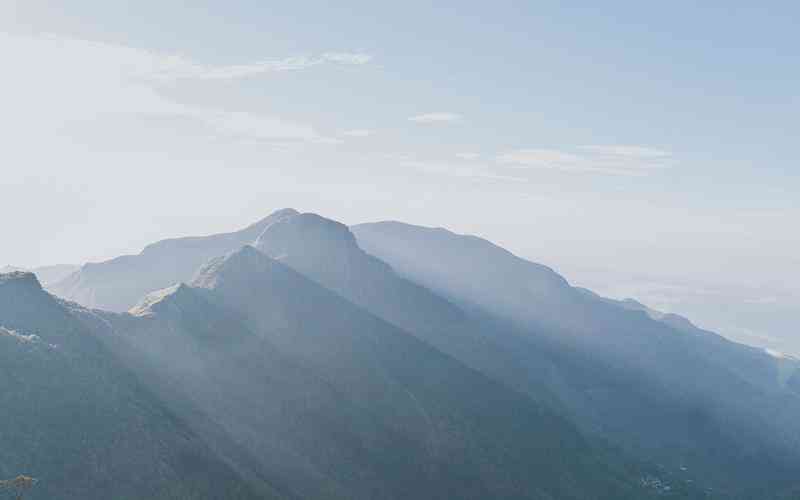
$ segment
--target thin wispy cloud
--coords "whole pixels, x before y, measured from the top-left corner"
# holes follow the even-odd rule
[[[357,65],[363,65],[368,63],[372,60],[372,56],[370,54],[355,52],[330,52],[323,54],[322,59],[326,61],[342,64]]]
[[[248,77],[270,72],[294,71],[321,65],[366,64],[371,59],[367,54],[332,52],[313,57],[288,58],[242,65],[207,66],[199,64],[186,57],[114,44],[52,36],[22,36],[0,33],[0,57],[4,63],[4,80],[5,94],[16,98],[3,100],[5,115],[15,117],[9,128],[29,127],[33,131],[44,123],[67,130],[74,123],[105,123],[104,120],[122,116],[141,116],[191,120],[204,126],[212,135],[248,141],[286,143],[337,144],[343,140],[320,134],[313,125],[269,114],[222,109],[195,103],[185,103],[162,91],[163,82],[168,81],[178,84],[187,79],[223,80]],[[0,129],[4,128],[3,116],[0,116]]]
[[[570,150],[535,148],[520,149],[502,153],[497,156],[497,161],[509,167],[524,168],[550,169],[576,173],[588,173],[629,176],[643,176],[670,167],[674,156],[669,152],[648,147],[627,145],[590,145],[577,147]]]
[[[409,121],[422,124],[437,123],[446,123],[459,121],[463,118],[460,114],[449,112],[433,112],[413,116],[408,118]]]
[[[339,144],[340,140],[320,135],[312,126],[275,117],[244,112],[238,112],[218,111],[203,108],[199,109],[189,109],[185,112],[213,129],[218,135],[246,139],[253,141],[280,142],[304,142],[322,144]]]
[[[451,177],[489,180],[511,182],[530,182],[526,178],[498,173],[485,166],[477,166],[470,164],[463,164],[447,162],[419,160],[407,160],[399,164],[430,174],[436,174]]]
[[[660,158],[667,158],[671,156],[670,152],[648,147],[629,145],[584,145],[577,148],[583,151],[595,154],[614,157],[640,158],[638,159],[647,158],[653,159]]]
[[[421,158],[409,153],[390,153],[380,155],[380,159],[404,168],[412,169],[422,173],[440,176],[465,179],[499,181],[516,183],[530,181],[526,178],[500,173],[490,165],[474,162],[445,161],[437,159]]]
[[[227,80],[251,77],[272,73],[304,70],[325,64],[348,65],[360,66],[366,64],[373,58],[369,54],[338,52],[336,53],[325,53],[319,56],[298,56],[279,59],[259,61],[247,64],[214,66],[200,64],[180,56],[162,55],[154,55],[162,59],[152,73],[143,76],[157,80],[172,80],[187,79],[210,80]]]
[[[459,152],[461,153],[456,153],[456,157],[462,160],[471,161],[478,159],[481,156],[477,153],[471,152]]]
[[[350,130],[346,130],[340,133],[342,136],[358,138],[364,138],[372,135],[372,131],[368,129],[352,129]]]

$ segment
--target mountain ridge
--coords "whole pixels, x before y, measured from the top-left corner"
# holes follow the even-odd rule
[[[87,307],[119,312],[124,312],[134,306],[146,294],[189,279],[194,271],[208,259],[222,255],[245,244],[253,243],[258,236],[271,223],[297,213],[294,209],[281,209],[260,220],[237,231],[196,237],[195,236],[167,239],[146,246],[139,254],[122,256],[99,263],[87,263],[75,272],[50,286],[54,293],[68,300],[75,301]]]
[[[0,477],[13,477],[21,472],[41,480],[31,494],[32,499],[59,498],[67,499],[136,498],[170,499],[181,498],[247,500],[272,497],[257,493],[223,460],[208,448],[204,440],[185,426],[125,365],[104,346],[96,332],[86,326],[74,313],[76,305],[69,306],[45,291],[32,273],[0,274],[0,389]]]
[[[621,495],[646,496],[633,472],[613,464],[613,455],[590,447],[565,421],[541,413],[527,400],[363,310],[296,271],[248,246],[205,264],[191,282],[154,294],[136,317],[117,316],[117,331],[128,340],[118,348],[149,353],[144,358],[159,360],[165,350],[186,352],[186,361],[156,362],[170,385],[184,385],[202,410],[249,447],[249,451],[269,470],[274,482],[301,496],[321,497],[314,485],[327,484],[329,498],[406,498],[412,490],[415,498],[439,498],[443,493],[464,498],[506,497],[523,498],[574,498],[601,497],[592,488]],[[553,480],[544,474],[533,484],[523,463],[552,471]],[[242,397],[258,408],[258,416],[232,402]],[[260,390],[282,411],[253,399]],[[349,480],[351,463],[357,464],[360,485]],[[225,344],[219,344],[210,330],[225,331]],[[485,395],[476,401],[469,393],[476,390]],[[301,406],[298,398],[311,391]],[[207,317],[218,309],[223,316]],[[155,344],[147,339],[165,339]],[[406,483],[413,477],[416,487]]]
[[[550,351],[555,357],[553,367],[560,375],[549,383],[585,431],[599,433],[643,457],[667,463],[683,455],[672,467],[704,470],[694,479],[709,482],[716,487],[730,487],[735,480],[748,478],[748,468],[760,468],[759,474],[770,475],[773,470],[787,482],[792,463],[798,464],[798,445],[792,415],[799,414],[797,397],[787,390],[791,383],[778,384],[778,366],[760,350],[736,344],[670,316],[650,317],[653,312],[630,302],[618,303],[569,286],[566,280],[549,279],[542,266],[528,262],[480,238],[394,222],[361,224],[351,227],[361,247],[388,263],[402,276],[428,288],[475,314],[492,316],[508,322],[537,348],[527,353],[536,360],[537,352]],[[641,423],[647,421],[662,422],[651,431]],[[728,450],[711,454],[713,447]],[[657,432],[671,436],[659,438]],[[725,472],[737,468],[741,473]],[[593,365],[596,369],[582,373]],[[757,481],[747,487],[758,487]]]
[[[128,320],[104,315],[117,325],[151,319],[157,327],[185,329],[184,341],[223,345],[222,330],[237,332],[240,341],[261,334],[271,347],[261,346],[267,358],[273,348],[302,363],[336,362],[318,349],[331,340],[322,335],[312,342],[295,332],[318,333],[347,320],[341,314],[345,310],[362,319],[350,330],[399,330],[479,374],[521,394],[535,404],[577,423],[582,433],[621,448],[646,463],[663,463],[666,471],[734,493],[755,487],[751,478],[762,477],[785,482],[797,436],[791,436],[800,376],[791,360],[776,363],[775,357],[739,347],[676,316],[664,315],[632,300],[616,302],[574,287],[551,268],[524,260],[482,238],[454,233],[440,228],[420,228],[396,222],[348,226],[318,215],[284,210],[234,233],[167,240],[149,246],[139,256],[114,261],[127,269],[121,272],[123,296],[116,297],[117,288],[87,281],[78,299],[111,301],[131,312]],[[368,398],[383,412],[405,413],[373,387]],[[326,476],[345,498],[347,489],[339,479],[309,472],[318,468],[301,459],[293,473]],[[317,309],[294,302],[291,296],[315,297],[326,305]],[[270,276],[270,283],[252,291],[249,274]],[[349,365],[341,365],[333,372],[325,364],[324,378],[349,374]],[[171,268],[142,266],[155,255]],[[327,309],[331,324],[320,324],[312,319]],[[142,293],[135,300],[161,289],[138,303],[131,300],[134,291]],[[309,283],[345,301],[332,300]],[[356,375],[347,375],[353,387],[360,387]],[[724,450],[722,461],[714,458],[715,450]],[[162,335],[146,328],[141,335]],[[407,395],[397,394],[397,401],[407,401]],[[196,312],[183,316],[183,307]],[[343,354],[335,344],[330,352]]]

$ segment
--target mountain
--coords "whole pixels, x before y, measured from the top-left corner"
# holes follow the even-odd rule
[[[548,416],[531,427],[558,436],[570,433],[583,443],[582,453],[569,446],[562,450],[567,464],[576,456],[592,457],[592,466],[571,463],[558,479],[530,489],[531,497],[557,491],[555,498],[579,494],[561,489],[566,484],[595,484],[594,471],[605,470],[612,484],[600,483],[579,493],[591,499],[606,490],[629,495],[633,477],[652,492],[667,484],[673,495],[689,495],[695,484],[722,499],[745,495],[774,499],[794,484],[794,472],[800,463],[800,374],[797,361],[731,342],[680,317],[658,313],[635,301],[614,301],[574,287],[552,269],[524,260],[480,238],[396,223],[367,224],[350,228],[320,216],[286,209],[237,233],[166,241],[149,246],[140,254],[98,264],[96,275],[85,267],[64,281],[80,285],[67,288],[92,305],[98,296],[118,312],[136,303],[135,295],[156,291],[128,313],[82,313],[112,351],[131,368],[177,414],[241,475],[254,484],[265,484],[285,495],[313,498],[395,497],[408,477],[418,478],[419,494],[460,487],[450,474],[434,482],[430,470],[477,479],[474,491],[496,494],[498,483],[519,485],[516,466],[482,467],[433,454],[420,422],[434,400],[449,401],[443,411],[461,413],[466,389],[441,390],[414,411],[404,398],[428,390],[420,380],[407,394],[388,382],[408,377],[387,352],[364,352],[351,346],[366,343],[365,331],[385,331],[420,346],[403,366],[413,365],[426,348],[454,364],[448,371],[471,373],[482,390],[471,393],[483,402],[486,391],[499,392],[534,414]],[[485,447],[493,463],[504,464],[518,443],[500,441],[495,449],[460,429],[453,439]],[[418,460],[428,476],[410,466],[388,465],[377,450],[394,446],[403,463]],[[438,418],[494,429],[496,416],[453,417],[448,413]],[[330,297],[308,308],[297,299],[321,294]],[[315,403],[310,417],[293,393]],[[219,259],[240,243],[256,246]],[[391,371],[364,372],[373,362]],[[326,443],[324,457],[315,452],[317,442]],[[262,401],[267,394],[285,413]],[[472,448],[455,454],[481,456]],[[359,421],[358,432],[343,425]],[[328,350],[342,357],[327,359]],[[334,336],[324,335],[336,324]]]
[[[536,363],[549,365],[552,374],[542,379],[585,432],[605,438],[641,458],[662,464],[728,496],[758,490],[763,484],[792,485],[800,459],[800,397],[792,381],[798,366],[780,361],[761,350],[733,343],[715,334],[697,328],[677,316],[659,315],[635,302],[618,303],[571,286],[550,268],[524,260],[485,240],[472,236],[458,235],[443,229],[418,227],[395,222],[363,224],[351,228],[360,247],[389,264],[400,275],[436,293],[477,317],[492,317],[517,332],[531,346],[519,352]]]
[[[41,266],[29,270],[13,266],[6,266],[0,269],[0,274],[7,274],[13,272],[27,271],[35,274],[40,282],[45,286],[59,281],[79,269],[79,266],[64,264],[60,264],[58,265]]]
[[[788,383],[795,374],[800,374],[800,360],[786,355],[729,341],[711,331],[700,328],[687,318],[673,313],[665,313],[651,308],[632,298],[617,300],[602,297],[588,290],[575,287],[578,291],[588,295],[594,299],[628,310],[642,312],[652,319],[667,325],[676,330],[690,334],[696,342],[704,344],[717,363],[724,363],[726,369],[735,372],[740,376],[768,391],[778,388],[785,388],[800,394]]]
[[[541,382],[543,366],[519,355],[521,347],[519,339],[512,335],[498,335],[496,322],[477,320],[452,303],[427,289],[400,276],[386,263],[362,250],[350,230],[344,224],[310,213],[305,213],[285,218],[266,228],[255,243],[256,248],[383,319],[406,331],[473,368],[544,404],[554,404],[554,398]]]
[[[220,458],[133,373],[103,345],[95,333],[77,317],[85,313],[74,305],[62,302],[45,292],[33,273],[16,272],[0,275],[0,434],[0,477],[11,478],[24,473],[40,480],[29,497],[35,499],[53,498],[83,500],[151,498],[243,499],[272,498],[264,492],[251,488],[233,468]]]
[[[181,399],[192,400],[192,410],[206,415],[258,460],[261,474],[284,493],[301,498],[383,499],[432,498],[647,498],[657,492],[640,480],[652,472],[627,461],[619,454],[584,439],[571,424],[517,393],[471,369],[254,248],[248,247],[208,262],[188,285],[177,285],[150,295],[127,314],[105,314],[110,348],[124,354],[135,371],[150,375],[153,384],[168,387]]]
[[[296,214],[294,210],[285,208],[239,231],[200,237],[188,237],[163,240],[147,246],[137,255],[121,256],[105,262],[84,264],[79,270],[52,284],[49,288],[54,294],[87,307],[119,312],[123,312],[134,306],[147,293],[168,287],[178,282],[188,280],[196,269],[207,260],[227,253],[244,245],[253,243],[266,227],[284,217]]]

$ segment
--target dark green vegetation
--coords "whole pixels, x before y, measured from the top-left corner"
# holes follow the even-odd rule
[[[159,400],[71,313],[70,308],[42,290],[34,275],[29,273],[0,274],[0,446],[0,477],[13,477],[24,472],[39,479],[29,498],[100,499],[254,498],[254,491],[169,409],[169,402]]]
[[[138,254],[84,267],[51,288],[81,303],[110,310],[88,310],[46,294],[30,274],[7,274],[0,282],[0,403],[16,410],[0,414],[0,478],[25,473],[41,479],[32,498],[269,498],[338,499],[474,498],[589,499],[696,498],[792,498],[798,464],[798,363],[726,341],[674,315],[662,315],[633,301],[616,302],[573,287],[551,269],[522,260],[478,238],[393,223],[348,227],[316,215],[283,210],[237,233],[162,241]]]

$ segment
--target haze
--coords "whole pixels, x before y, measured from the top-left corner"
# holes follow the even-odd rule
[[[233,230],[286,206],[321,213],[351,224],[387,218],[481,235],[535,261],[554,267],[572,282],[616,298],[632,296],[655,308],[682,314],[731,338],[798,354],[796,313],[800,305],[800,255],[797,154],[800,71],[797,64],[799,7],[787,3],[770,9],[732,3],[713,6],[610,3],[588,9],[532,4],[352,3],[345,9],[326,2],[281,4],[256,2],[197,3],[193,8],[146,1],[120,7],[106,1],[0,2],[0,133],[3,137],[0,264],[25,267],[101,260],[133,252],[160,238]]]

